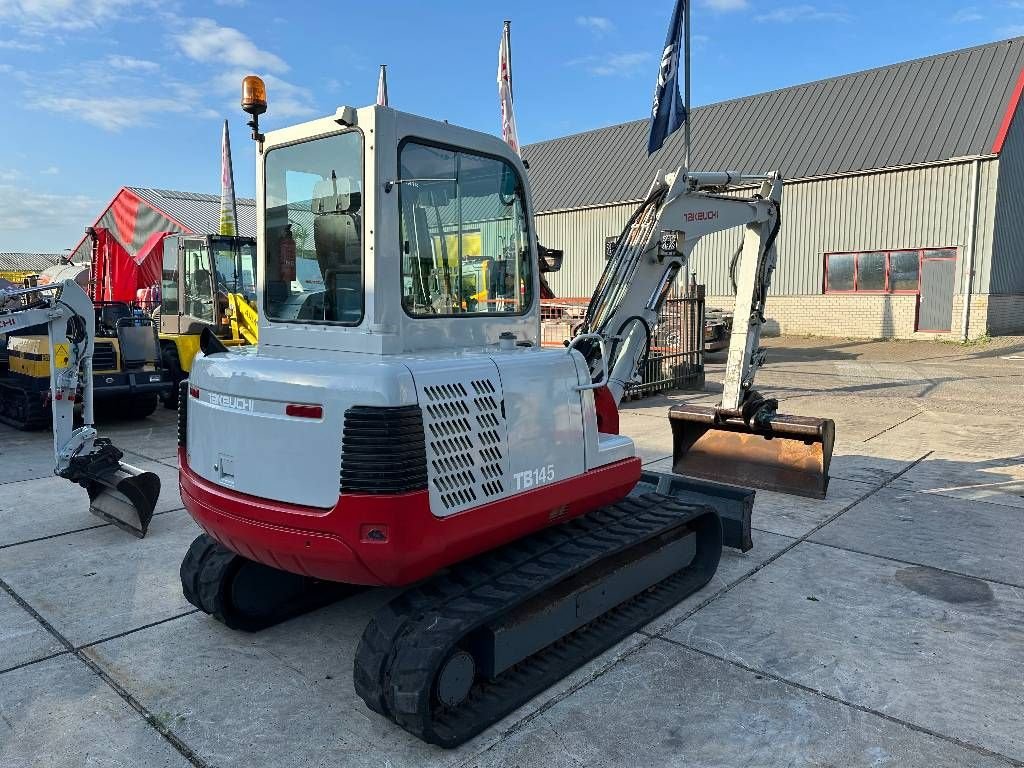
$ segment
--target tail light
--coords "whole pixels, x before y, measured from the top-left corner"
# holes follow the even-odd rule
[[[321,405],[303,404],[297,404],[293,403],[287,405],[285,411],[286,415],[294,417],[320,419],[323,415],[323,409]]]

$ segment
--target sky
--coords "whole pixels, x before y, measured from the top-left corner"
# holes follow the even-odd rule
[[[238,104],[241,76],[255,72],[266,79],[270,107],[262,126],[271,129],[332,113],[340,105],[364,106],[375,101],[378,64],[388,64],[390,106],[492,133],[500,133],[495,64],[503,18],[512,19],[513,81],[520,142],[526,144],[647,116],[673,0],[497,1],[453,0],[368,2],[312,0],[290,4],[267,0],[0,0],[0,137],[0,251],[59,251],[72,247],[122,185],[218,193],[221,121],[230,120],[237,194],[254,195],[254,151]],[[692,102],[697,106],[1024,34],[1024,0],[914,1],[692,0]]]

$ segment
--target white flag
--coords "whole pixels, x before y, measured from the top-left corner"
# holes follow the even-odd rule
[[[505,20],[499,51],[497,79],[502,125],[502,137],[516,153],[520,153],[516,124],[513,107],[513,100],[511,74],[510,22]]]
[[[377,94],[377,105],[384,106],[388,106],[388,97],[387,80],[386,65],[381,64],[380,67]]]
[[[227,120],[224,120],[222,139],[221,197],[219,234],[232,236],[237,234],[237,216],[231,155]]]

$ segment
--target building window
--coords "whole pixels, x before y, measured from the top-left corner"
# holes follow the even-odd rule
[[[920,263],[923,258],[956,258],[956,248],[941,249],[916,249],[885,251],[874,251],[825,254],[825,293],[918,293],[920,285]]]

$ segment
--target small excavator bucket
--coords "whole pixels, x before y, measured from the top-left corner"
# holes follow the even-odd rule
[[[669,415],[673,436],[673,471],[678,474],[731,485],[775,491],[795,495],[821,499],[826,495],[835,436],[834,420],[776,414],[767,426],[748,424],[741,418],[716,418],[715,407],[678,405],[671,407]]]
[[[139,538],[145,537],[160,491],[160,478],[156,474],[119,462],[116,470],[90,473],[80,481],[86,487],[90,500],[90,512]]]

